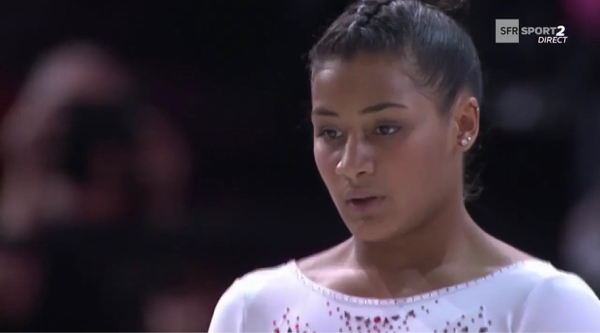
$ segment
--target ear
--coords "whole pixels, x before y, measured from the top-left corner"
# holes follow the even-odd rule
[[[454,126],[453,136],[451,139],[461,150],[466,151],[472,147],[478,135],[479,131],[480,108],[477,99],[472,96],[465,96],[458,99],[458,101],[453,111],[452,118],[453,128]]]

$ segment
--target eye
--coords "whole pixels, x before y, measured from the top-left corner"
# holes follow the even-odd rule
[[[318,137],[325,137],[326,139],[333,140],[339,138],[341,135],[342,137],[342,132],[338,130],[326,129],[324,129],[320,131]]]
[[[379,126],[376,128],[376,132],[377,134],[386,136],[387,135],[391,135],[399,131],[400,130],[400,126],[388,125],[381,125],[383,126]]]

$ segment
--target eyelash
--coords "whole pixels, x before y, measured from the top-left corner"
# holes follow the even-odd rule
[[[334,140],[340,136],[333,138],[327,135],[327,133],[336,132],[341,132],[339,131],[338,131],[330,129],[323,129],[318,133],[317,137],[324,137],[328,140]]]
[[[382,126],[377,126],[375,131],[377,135],[385,136],[389,136],[395,134],[401,130],[401,126],[393,125],[380,125]],[[332,132],[336,132],[336,134],[341,131],[330,129],[321,129],[318,134],[317,137],[324,137],[328,140],[334,140],[340,137],[342,135],[339,135],[335,137],[331,137],[327,134]],[[379,131],[383,128],[387,128],[390,129],[391,133],[384,134]]]
[[[385,134],[379,133],[377,133],[377,134],[385,136],[392,135],[400,131],[401,127],[397,125],[381,125],[376,128],[376,131],[382,128],[388,128],[392,130],[392,133]]]

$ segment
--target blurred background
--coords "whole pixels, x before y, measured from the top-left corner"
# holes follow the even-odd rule
[[[343,9],[348,1],[286,0],[186,2],[28,0],[3,2],[0,6],[0,139],[2,180],[0,191],[0,331],[206,331],[216,300],[235,278],[257,267],[274,265],[319,251],[348,237],[313,163],[309,117],[310,97],[305,55],[320,33]],[[600,2],[593,0],[533,1],[473,0],[469,7],[455,15],[470,31],[482,58],[486,88],[482,112],[483,132],[472,168],[484,187],[481,197],[468,207],[481,226],[501,239],[584,277],[598,292],[600,288],[600,92],[599,80]],[[522,37],[520,44],[495,44],[495,26],[497,18],[519,18],[522,26],[566,26],[567,44],[546,45]]]

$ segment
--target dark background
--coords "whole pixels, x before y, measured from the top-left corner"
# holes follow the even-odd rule
[[[341,12],[348,1],[287,0],[186,2],[98,1],[4,1],[0,8],[0,111],[10,108],[34,60],[46,50],[73,38],[85,38],[115,52],[136,74],[148,99],[175,117],[191,146],[194,160],[193,215],[184,231],[148,235],[134,231],[110,235],[110,246],[95,232],[48,237],[37,248],[42,253],[91,253],[102,247],[103,256],[80,255],[78,270],[87,272],[107,261],[113,266],[144,267],[114,279],[111,286],[122,286],[133,280],[168,280],[168,272],[191,267],[217,295],[237,276],[257,267],[272,265],[332,246],[348,236],[313,163],[309,118],[310,94],[305,55],[325,27]],[[472,171],[481,172],[482,196],[468,207],[481,226],[499,238],[561,267],[568,267],[560,255],[562,235],[569,211],[589,189],[596,162],[593,118],[599,111],[591,106],[598,93],[597,35],[584,35],[574,16],[565,11],[559,1],[487,1],[471,1],[471,6],[455,15],[469,30],[480,53],[485,76],[485,100],[482,107],[483,134]],[[54,287],[60,301],[44,312],[37,330],[142,330],[137,309],[149,283],[133,283],[136,291],[130,303],[117,297],[98,302],[90,295],[83,311],[105,319],[117,305],[133,313],[111,323],[99,319],[75,324],[55,319],[78,307],[63,294],[72,288],[63,278],[64,287]],[[495,44],[495,19],[499,18],[517,18],[527,26],[566,26],[567,44],[544,45],[522,35],[520,44]],[[98,295],[117,294],[114,287],[108,291],[98,291]],[[79,283],[74,272],[73,285]]]

